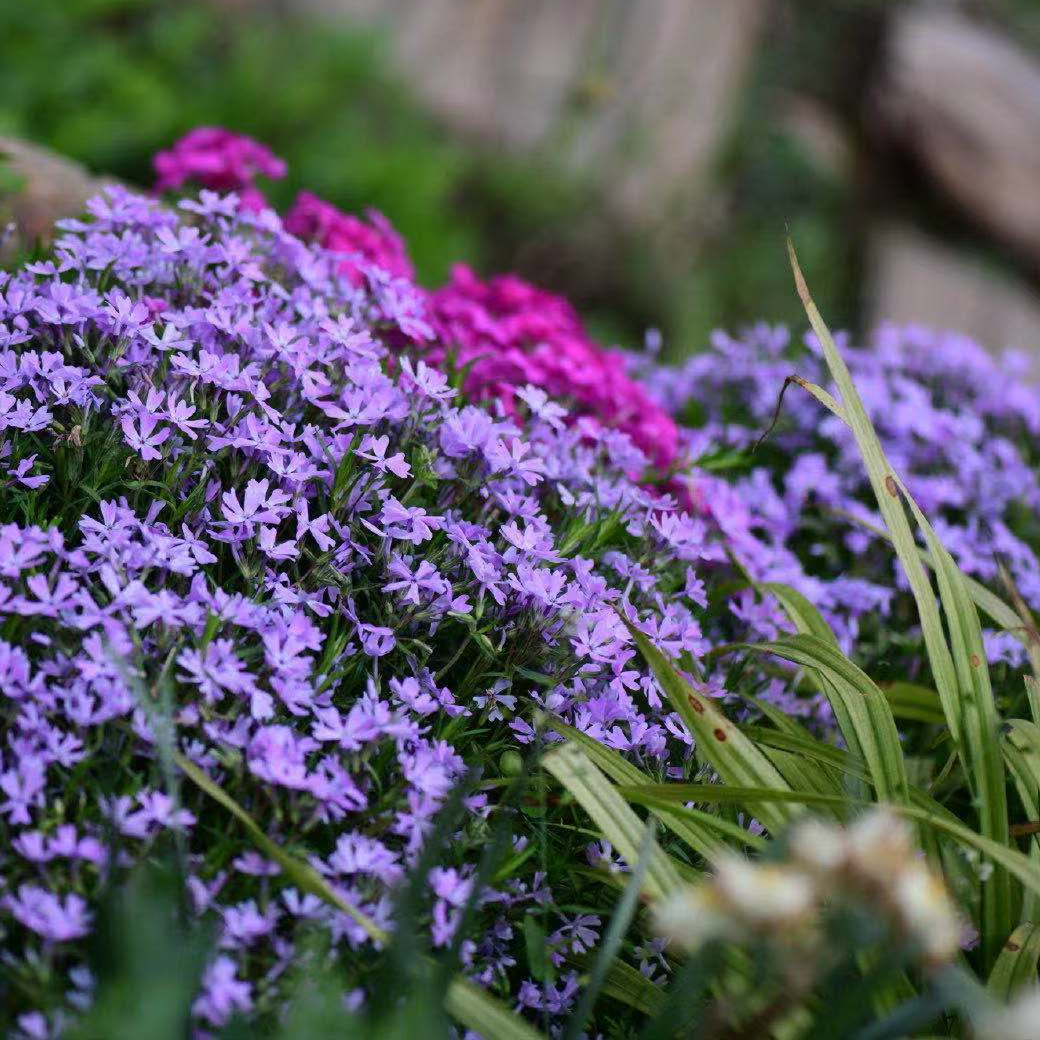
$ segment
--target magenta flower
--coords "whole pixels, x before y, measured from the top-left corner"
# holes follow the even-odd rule
[[[530,385],[569,403],[576,414],[586,414],[606,426],[624,430],[657,466],[668,467],[678,452],[678,432],[674,422],[627,373],[624,356],[604,350],[589,338],[573,308],[562,298],[537,288],[515,276],[501,276],[482,283],[467,266],[456,266],[450,283],[430,294],[429,304],[438,341],[429,347],[427,356],[438,363],[451,348],[458,366],[469,366],[465,389],[473,397],[498,399],[512,412],[520,400],[536,413],[545,406],[542,398],[531,398]],[[550,411],[552,423],[559,420],[560,412]]]
[[[370,208],[366,213],[367,222],[358,217],[343,213],[331,204],[308,192],[300,192],[284,220],[284,227],[292,233],[336,253],[347,254],[338,267],[355,284],[360,284],[363,278],[359,260],[382,270],[393,277],[412,279],[413,270],[402,239],[383,215]]]
[[[257,175],[279,180],[285,176],[286,164],[262,145],[250,138],[219,127],[198,127],[179,139],[169,150],[160,152],[155,156],[154,165],[157,176],[156,191],[161,192],[180,187],[189,181],[217,191],[234,191],[238,193],[242,207],[249,210],[261,210],[265,204],[264,198],[253,182]]]

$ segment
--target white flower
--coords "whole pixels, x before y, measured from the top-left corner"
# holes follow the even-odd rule
[[[721,898],[746,920],[755,924],[796,921],[810,911],[814,903],[813,884],[809,877],[797,869],[785,866],[755,865],[740,857],[732,856],[719,861],[715,883]]]
[[[1017,997],[1008,1007],[985,1017],[976,1024],[976,1040],[1040,1040],[1040,989],[1033,988]]]
[[[889,884],[913,856],[913,842],[911,830],[907,824],[889,810],[880,807],[861,816],[848,830],[847,843],[849,864],[858,874],[882,884]]]
[[[726,915],[709,885],[688,885],[670,894],[659,902],[654,909],[655,930],[658,935],[675,943],[688,950],[693,950],[713,939],[737,934],[738,930],[734,918]]]
[[[847,854],[847,845],[845,833],[839,827],[817,819],[807,819],[795,825],[791,833],[790,844],[793,857],[800,865],[818,875],[829,875],[843,865]]]
[[[951,903],[945,887],[940,878],[921,861],[909,862],[896,878],[892,891],[892,897],[895,908],[905,927],[914,937],[930,959],[941,961],[951,959],[958,952],[963,926]]]

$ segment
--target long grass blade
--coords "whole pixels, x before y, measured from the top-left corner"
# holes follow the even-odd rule
[[[661,988],[653,983],[634,967],[622,961],[615,960],[608,972],[602,988],[602,993],[648,1015],[652,1015],[658,1012],[665,1002],[665,994]]]
[[[175,762],[185,775],[205,793],[241,822],[257,846],[272,860],[277,863],[300,890],[314,895],[350,916],[375,943],[385,944],[390,936],[366,915],[348,902],[326,882],[314,868],[283,850],[276,842],[272,841],[252,817],[214,781],[189,759],[179,753],[175,753]]]
[[[753,651],[769,653],[812,670],[827,680],[822,687],[843,723],[842,731],[848,744],[855,746],[866,763],[879,800],[900,803],[908,801],[908,784],[903,753],[893,715],[884,694],[870,678],[843,654],[834,642],[814,634],[802,633],[766,643],[747,647]]]
[[[777,790],[789,790],[790,786],[776,767],[762,751],[706,697],[694,691],[660,650],[640,631],[624,619],[637,646],[667,697],[695,740],[698,756],[713,767],[725,782],[740,787],[753,787]],[[787,803],[764,802],[752,811],[758,820],[772,832],[780,830],[795,814]]]
[[[1006,1002],[1019,990],[1028,985],[1036,985],[1038,962],[1040,958],[1040,924],[1024,923],[1015,930],[1004,945],[990,974],[987,984],[988,990],[995,999]]]
[[[576,744],[566,743],[546,754],[542,761],[544,766],[577,801],[630,867],[634,869],[639,860],[645,826],[618,793],[616,788]],[[647,862],[643,887],[651,898],[662,898],[681,883],[680,872],[653,839],[646,857]]]
[[[288,853],[268,837],[252,816],[192,762],[179,752],[175,756],[175,763],[193,783],[242,823],[257,847],[282,868],[286,875],[301,891],[312,894],[349,916],[358,923],[374,942],[385,945],[391,937],[366,915],[350,904],[308,864]],[[465,978],[457,975],[449,984],[445,998],[445,1010],[464,1026],[480,1034],[488,1040],[544,1040],[541,1034],[529,1026],[513,1012]]]
[[[570,1014],[563,1040],[579,1040],[612,965],[615,961],[636,912],[645,874],[649,864],[654,840],[652,823],[646,826],[644,836],[639,849],[639,859],[633,869],[622,896],[616,906],[607,929],[600,942],[578,1005]]]
[[[998,740],[999,725],[982,644],[980,623],[966,581],[919,508],[890,466],[847,367],[813,301],[797,261],[792,242],[787,244],[797,289],[843,402],[838,414],[851,429],[863,459],[874,494],[913,593],[930,662],[946,720],[956,747],[964,749],[967,775],[979,808],[980,827],[987,840],[1007,847],[1010,839],[1005,778]],[[983,961],[993,963],[999,944],[1012,928],[1014,913],[1014,897],[1009,878],[1000,864],[982,889]],[[908,505],[923,534],[932,558],[949,636],[948,644],[932,584],[911,528],[904,504]]]
[[[450,984],[444,1003],[445,1010],[462,1025],[488,1040],[544,1040],[544,1036],[524,1021],[512,1009],[505,1006],[466,978],[458,976]]]
[[[639,785],[652,782],[650,777],[612,749],[554,716],[547,716],[548,724],[559,734],[580,747],[596,766],[617,784]],[[735,836],[725,829],[727,821],[707,820],[701,825],[698,821],[677,816],[665,810],[653,813],[660,822],[705,859],[713,859],[721,845],[717,836],[720,832],[730,837]],[[756,844],[761,840],[756,836],[744,831],[741,839],[750,844]]]

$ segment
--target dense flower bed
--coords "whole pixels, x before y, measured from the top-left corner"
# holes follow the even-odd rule
[[[749,530],[775,551],[795,550],[808,575],[788,575],[814,602],[826,604],[845,618],[848,650],[863,618],[891,618],[892,587],[903,582],[894,556],[870,528],[883,527],[850,430],[799,388],[788,390],[775,428],[779,391],[791,374],[826,385],[825,368],[814,337],[793,344],[786,329],[757,326],[738,337],[717,333],[709,350],[670,370],[636,357],[631,365],[658,403],[696,430],[696,454],[709,458],[735,452],[740,462],[721,511],[714,493],[702,498],[726,531]],[[1005,592],[999,569],[1003,563],[1027,604],[1040,606],[1040,564],[1031,545],[1037,544],[1040,492],[1034,443],[1040,431],[1040,404],[1026,354],[993,355],[963,335],[883,325],[865,348],[842,340],[841,348],[889,458],[937,529],[941,539],[966,572]],[[1021,662],[1022,644],[1006,633],[990,633],[986,641],[992,657]],[[751,565],[767,571],[772,561],[768,552],[759,560]],[[767,429],[772,432],[756,453],[750,451]]]
[[[6,482],[3,551],[3,887],[12,1006],[32,1015],[19,980],[43,972],[48,1009],[81,1003],[67,980],[85,980],[79,943],[91,930],[92,902],[113,860],[137,861],[170,830],[186,834],[194,905],[222,920],[219,949],[195,1009],[200,1023],[220,1027],[232,1011],[270,1005],[300,929],[319,920],[345,952],[369,945],[352,920],[271,879],[278,869],[236,844],[211,845],[219,821],[196,790],[173,799],[160,770],[164,740],[178,747],[251,811],[263,810],[274,838],[307,851],[316,867],[377,922],[387,925],[387,893],[413,859],[441,802],[462,774],[534,739],[532,708],[541,707],[652,766],[682,770],[688,738],[637,662],[619,608],[671,653],[699,656],[705,651],[703,566],[723,556],[708,524],[632,478],[648,461],[627,435],[569,414],[535,385],[515,386],[509,415],[463,402],[444,373],[387,344],[431,339],[416,287],[358,259],[343,273],[339,256],[301,244],[271,213],[237,214],[234,199],[207,194],[174,210],[118,189],[91,204],[91,220],[68,223],[53,256],[0,281]],[[535,869],[487,895],[488,937],[464,950],[467,969],[488,985],[504,980],[515,961],[515,917],[531,901],[551,898]],[[492,802],[479,792],[453,859],[435,872],[431,924],[435,945],[449,941]],[[565,947],[576,924],[567,917],[552,942]]]
[[[743,451],[768,424],[790,364],[783,335],[761,329],[742,342],[726,338],[676,372],[599,348],[567,303],[511,277],[484,282],[465,269],[433,293],[414,284],[403,244],[378,214],[363,222],[304,196],[284,222],[264,206],[252,178],[281,172],[274,158],[223,132],[180,145],[161,160],[162,187],[194,178],[221,190],[169,205],[116,188],[91,203],[86,220],[66,222],[49,258],[0,277],[0,446],[5,488],[0,504],[0,923],[9,1025],[32,1037],[56,1034],[93,999],[85,950],[108,879],[147,858],[178,857],[195,912],[219,923],[193,1013],[200,1032],[219,1030],[235,1014],[276,1016],[297,951],[318,930],[344,964],[351,1004],[363,1003],[378,947],[353,918],[300,891],[243,839],[228,840],[228,814],[169,767],[178,750],[379,926],[391,928],[390,904],[453,787],[476,775],[463,824],[431,873],[424,925],[435,949],[451,944],[498,806],[499,779],[544,738],[539,713],[563,719],[661,779],[693,775],[690,738],[636,653],[623,617],[647,634],[710,696],[754,693],[826,731],[830,708],[779,674],[733,669],[715,649],[748,633],[767,638],[784,626],[776,607],[744,578],[791,582],[819,605],[847,646],[890,603],[890,558],[853,530],[839,559],[809,522],[811,502],[865,514],[866,491],[845,437],[808,397],[796,400],[756,466]],[[855,354],[891,448],[927,508],[945,512],[952,547],[980,578],[995,576],[987,539],[1007,557],[1027,599],[1037,598],[1036,561],[1014,533],[1012,511],[1040,497],[1019,433],[1040,423],[1035,401],[964,345],[951,372],[918,333],[883,332],[878,352]],[[596,942],[602,922],[588,908],[576,864],[614,868],[610,847],[561,829],[544,855],[543,805],[508,811],[513,868],[478,894],[480,924],[460,949],[465,972],[518,1008],[556,1020],[580,991],[572,960]],[[535,975],[520,923],[537,911],[555,976]],[[645,975],[668,970],[657,945],[640,950]],[[819,376],[811,347],[797,365],[803,375]],[[727,451],[740,457],[731,474],[719,473]]]

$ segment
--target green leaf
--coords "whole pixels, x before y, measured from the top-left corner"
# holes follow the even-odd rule
[[[981,628],[968,585],[931,526],[890,465],[846,365],[812,299],[799,266],[792,242],[787,245],[797,289],[843,402],[840,408],[830,409],[851,427],[878,504],[914,596],[927,652],[948,727],[956,746],[966,751],[966,772],[978,805],[981,830],[989,841],[1006,847],[1010,840],[1005,779],[998,737],[999,720],[995,708],[981,635]],[[983,962],[992,963],[998,947],[1013,925],[1013,894],[1008,876],[1000,866],[982,888],[982,928]],[[932,585],[904,508],[904,500],[920,527],[931,555],[949,635],[947,641]]]
[[[653,1015],[659,1011],[666,1001],[664,992],[635,968],[625,962],[616,960],[612,965],[603,984],[602,993],[648,1015]]]
[[[628,806],[616,789],[577,744],[566,743],[545,754],[542,764],[578,802],[591,818],[601,833],[611,842],[628,865],[633,868],[639,861],[639,851],[644,837],[645,825]],[[680,872],[655,842],[651,840],[643,888],[653,898],[660,898],[672,891],[681,883]]]
[[[710,764],[727,783],[740,787],[789,790],[790,786],[766,755],[706,697],[693,691],[662,652],[640,631],[623,618],[637,646],[669,700],[696,741],[696,751],[699,757]],[[755,817],[772,832],[780,830],[794,815],[786,803],[764,802],[754,810]]]
[[[702,820],[680,817],[666,810],[654,812],[655,817],[671,831],[705,859],[714,858],[721,846],[715,834],[721,833],[729,837],[736,837],[735,830],[741,830],[741,837],[737,838],[752,846],[763,845],[762,839],[739,828],[734,824],[711,817]],[[592,761],[617,784],[639,785],[652,782],[649,777],[614,750],[553,716],[547,716],[548,724],[562,736],[580,746]]]
[[[1015,929],[1004,945],[990,974],[987,987],[992,995],[1000,1001],[1007,1001],[1019,990],[1027,986],[1036,984],[1038,960],[1040,960],[1040,924],[1024,923]]]
[[[911,721],[917,721],[934,725],[945,725],[945,718],[938,695],[934,689],[903,681],[880,684],[881,688],[890,706],[893,716]]]
[[[543,1035],[531,1027],[512,1010],[467,979],[460,976],[451,981],[445,1000],[444,1009],[463,1026],[481,1035],[486,1040],[544,1040]]]
[[[908,797],[908,784],[899,735],[890,709],[883,693],[871,679],[842,653],[834,641],[813,634],[803,633],[748,648],[757,652],[766,652],[811,669],[826,680],[822,686],[840,720],[844,719],[842,732],[850,746],[855,746],[866,763],[879,800],[906,804]]]

